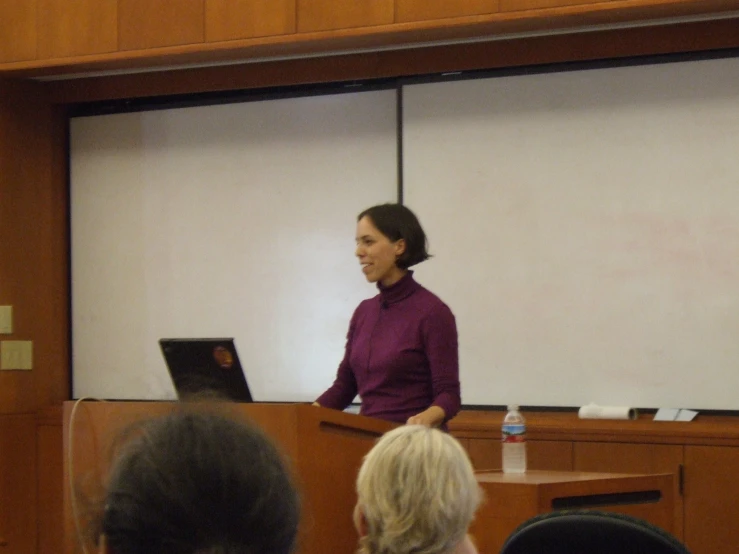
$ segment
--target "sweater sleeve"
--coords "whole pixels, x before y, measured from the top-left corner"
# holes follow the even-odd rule
[[[450,309],[445,304],[441,304],[426,316],[422,323],[422,330],[425,349],[430,368],[433,394],[434,398],[432,404],[443,409],[445,413],[445,421],[451,420],[459,411],[461,402],[458,356],[458,337],[455,318]]]
[[[316,401],[320,406],[328,408],[342,410],[351,404],[352,400],[356,397],[358,389],[355,377],[350,364],[350,360],[352,341],[358,309],[354,313],[350,322],[345,348],[344,356],[338,368],[337,375],[332,386],[321,395]]]

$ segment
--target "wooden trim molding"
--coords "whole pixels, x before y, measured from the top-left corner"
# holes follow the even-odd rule
[[[604,420],[580,420],[576,413],[550,412],[534,412],[525,415],[527,422],[527,437],[531,440],[547,440],[585,442],[605,442],[694,445],[739,446],[739,418],[728,416],[699,416],[693,422],[654,422],[651,415],[644,415],[634,421]],[[504,413],[500,411],[463,411],[449,423],[450,432],[456,437],[468,439],[477,438],[500,440],[500,429]]]
[[[240,90],[434,74],[445,72],[503,68],[578,61],[582,62],[643,56],[725,50],[739,47],[739,18],[670,25],[529,38],[345,55],[137,74],[82,78],[44,83],[53,102],[67,104],[218,91]]]
[[[534,33],[581,29],[587,26],[654,23],[681,17],[726,17],[737,12],[736,2],[731,0],[614,0],[609,2],[601,2],[458,17],[439,20],[409,22],[263,37],[207,43],[188,44],[136,50],[111,52],[88,55],[5,63],[0,65],[0,73],[8,76],[31,77],[120,69],[137,70],[174,65],[223,62],[292,56],[323,55],[350,50],[366,49],[371,50],[405,47],[442,41],[469,39],[500,38],[512,33]]]

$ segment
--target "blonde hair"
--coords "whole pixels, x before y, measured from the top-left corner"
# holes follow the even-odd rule
[[[418,425],[406,425],[386,433],[366,456],[358,475],[357,484],[358,504],[367,526],[367,535],[360,539],[360,554],[449,554],[463,540],[482,498],[482,493],[465,450],[453,437],[436,429]]]

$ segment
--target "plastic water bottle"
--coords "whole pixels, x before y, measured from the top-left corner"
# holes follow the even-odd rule
[[[527,464],[526,449],[526,432],[525,419],[521,414],[517,405],[509,405],[507,413],[503,421],[502,430],[502,468],[504,473],[525,473]]]

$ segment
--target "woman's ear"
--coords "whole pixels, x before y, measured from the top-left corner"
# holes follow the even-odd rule
[[[403,255],[406,249],[406,243],[405,239],[401,238],[394,242],[396,259]]]
[[[359,504],[356,504],[354,509],[353,518],[354,524],[358,534],[360,538],[367,536],[368,532],[368,527],[366,519],[364,514]]]
[[[359,515],[359,527],[358,531],[361,538],[368,535],[368,526],[367,521],[364,514],[360,508]]]

